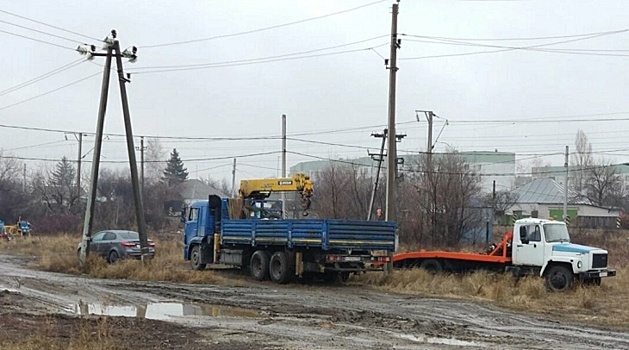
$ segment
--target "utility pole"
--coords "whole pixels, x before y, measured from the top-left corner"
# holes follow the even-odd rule
[[[428,125],[427,149],[427,165],[429,173],[428,172],[429,178],[432,176],[432,152],[434,147],[432,141],[433,125],[433,121],[434,113],[431,111],[425,112]]]
[[[110,78],[112,54],[112,46],[108,45],[104,68],[99,107],[92,164],[91,171],[90,189],[88,193],[88,199],[84,221],[83,234],[80,251],[80,266],[84,269],[88,252],[89,244],[91,240],[91,234],[93,223],[93,217],[95,209],[95,201],[97,194],[97,185],[100,161],[100,156],[102,145],[104,122],[107,104]]]
[[[144,136],[141,136],[140,139],[141,162],[141,190],[143,195],[144,191],[145,175],[145,162],[144,153],[145,149],[144,144]]]
[[[232,198],[236,198],[236,191],[235,187],[236,183],[236,158],[233,158],[232,178],[232,183],[231,196]]]
[[[136,214],[141,251],[141,258],[144,263],[148,257],[148,242],[146,234],[146,224],[144,214],[144,210],[141,190],[139,186],[137,166],[129,108],[126,90],[126,83],[131,82],[124,75],[122,60],[122,53],[120,49],[120,45],[118,40],[114,40],[114,48],[118,74],[121,98],[127,142],[127,147],[129,158],[130,168]]]
[[[95,144],[94,149],[91,179],[83,231],[83,238],[80,253],[80,266],[85,266],[91,235],[97,190],[97,186],[103,135],[104,122],[107,104],[112,58],[115,57],[116,61],[121,98],[126,135],[133,191],[140,244],[142,261],[146,261],[148,250],[148,244],[146,234],[146,224],[144,218],[144,211],[141,190],[138,179],[138,172],[130,116],[125,84],[130,81],[128,75],[125,79],[122,63],[122,57],[128,58],[132,63],[136,58],[137,47],[121,52],[119,41],[116,38],[116,31],[112,30],[110,35],[104,40],[107,53],[97,53],[94,45],[88,46],[80,46],[76,49],[80,54],[87,55],[88,59],[98,56],[106,57],[102,82]]]
[[[384,159],[384,149],[387,136],[387,129],[385,128],[382,133],[372,133],[371,136],[378,138],[382,138],[381,148],[379,154],[374,154],[368,153],[372,160],[377,160],[378,164],[373,188],[369,206],[367,218],[367,221],[370,221],[372,216],[374,203],[377,190],[379,183],[379,177],[382,166],[382,163]]]
[[[569,158],[569,146],[565,146],[565,160],[564,164],[565,170],[564,193],[565,192],[564,198],[563,211],[563,221],[567,223],[567,217],[568,217],[567,213],[568,191],[568,176],[569,170],[568,166]]]
[[[78,139],[79,144],[78,146],[77,167],[77,198],[80,203],[81,193],[81,176],[82,154],[82,148],[83,134],[79,132]]]
[[[385,221],[396,221],[396,190],[397,168],[397,158],[396,141],[397,143],[395,124],[396,81],[397,65],[397,49],[400,47],[401,41],[397,39],[397,20],[399,3],[393,3],[392,8],[391,37],[390,49],[389,78],[388,115],[388,133],[389,133],[387,145],[387,171],[386,194],[386,204]],[[386,267],[387,273],[392,273],[393,269],[393,261],[392,263],[393,252],[389,252],[389,262]]]
[[[282,116],[282,176],[283,179],[287,176],[286,171],[286,116],[284,113]],[[282,219],[286,219],[286,197],[285,192],[281,192],[282,208]]]
[[[26,193],[26,182],[27,178],[26,173],[26,164],[24,164],[23,167],[23,193]]]

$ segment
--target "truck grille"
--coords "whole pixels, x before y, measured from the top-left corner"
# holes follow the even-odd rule
[[[592,268],[603,268],[607,267],[608,255],[606,254],[593,254]]]

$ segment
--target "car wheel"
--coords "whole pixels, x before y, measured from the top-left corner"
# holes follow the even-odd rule
[[[109,263],[112,264],[113,264],[119,260],[119,255],[116,250],[112,250],[109,255],[108,260]]]

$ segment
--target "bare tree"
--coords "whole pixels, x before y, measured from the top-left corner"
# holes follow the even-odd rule
[[[14,158],[13,156],[6,154],[0,149],[0,180],[16,180],[16,177],[18,177],[23,165],[20,161]]]
[[[593,164],[592,151],[592,146],[588,139],[586,134],[582,130],[578,130],[575,140],[575,148],[576,148],[571,157],[570,162],[574,172],[574,179],[571,185],[572,189],[579,194],[583,194],[586,186],[587,178],[589,177],[588,170]]]
[[[145,156],[146,165],[145,166],[145,183],[152,183],[158,181],[163,177],[164,165],[168,158],[168,153],[164,149],[159,139],[149,138],[147,141]]]
[[[622,181],[615,166],[608,160],[601,158],[598,165],[590,166],[588,170],[584,188],[588,199],[594,204],[600,206],[614,206],[616,201],[615,199],[622,196],[623,186]]]

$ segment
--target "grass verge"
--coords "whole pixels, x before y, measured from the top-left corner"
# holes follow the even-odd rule
[[[134,259],[122,260],[112,265],[94,254],[90,254],[87,266],[84,273],[96,278],[115,279],[125,279],[149,281],[163,281],[183,283],[217,283],[231,285],[240,285],[244,282],[236,278],[227,278],[212,270],[200,271],[194,271],[190,269],[188,262],[183,260],[183,244],[176,239],[156,241],[156,257],[146,264]],[[55,235],[57,236],[34,237],[23,239],[17,239],[7,242],[0,242],[0,250],[7,253],[32,256],[37,257],[32,266],[41,270],[73,274],[81,274],[78,263],[77,245],[80,241],[80,237],[73,235]]]

